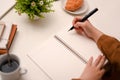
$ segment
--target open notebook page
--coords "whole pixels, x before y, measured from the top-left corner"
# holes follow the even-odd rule
[[[0,19],[6,15],[4,14],[8,14],[7,13],[15,4],[15,0],[1,0],[0,5]]]
[[[42,45],[42,47],[39,46],[31,51],[32,52],[28,53],[29,58],[31,58],[35,63],[36,64],[40,67],[50,76],[52,80],[71,80],[72,78],[79,77],[83,70],[85,66],[85,64],[77,57],[70,51],[57,40],[53,37],[50,39]]]
[[[93,40],[90,39],[85,36],[78,34],[77,34],[75,30],[72,30],[68,32],[69,28],[67,28],[63,30],[55,35],[55,36],[65,43],[67,46],[71,47],[74,51],[75,52],[80,56],[85,60],[87,61],[92,55],[95,59],[99,56],[98,55],[102,54],[100,50],[98,48],[96,44]]]

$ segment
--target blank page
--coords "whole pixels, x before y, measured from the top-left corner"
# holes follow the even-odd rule
[[[98,55],[102,54],[100,50],[98,48],[96,44],[93,40],[90,39],[85,36],[78,34],[77,34],[75,30],[72,30],[68,32],[69,28],[67,29],[65,29],[57,34],[56,35],[58,38],[62,40],[62,41],[73,49],[75,49],[73,50],[79,54],[77,55],[79,55],[85,59],[86,61],[92,56],[96,59]]]
[[[72,78],[79,77],[83,70],[85,66],[85,64],[77,57],[70,51],[65,47],[58,41],[53,37],[54,38],[52,38],[43,44],[42,47],[38,47],[32,50],[28,55],[35,63],[36,64],[40,67],[54,80],[71,80]]]

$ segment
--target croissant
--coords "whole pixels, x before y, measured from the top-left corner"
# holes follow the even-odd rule
[[[65,7],[66,10],[71,11],[75,11],[82,7],[84,1],[82,0],[67,0]]]

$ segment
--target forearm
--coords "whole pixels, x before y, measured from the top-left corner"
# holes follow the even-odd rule
[[[91,34],[92,39],[97,43],[98,39],[104,34],[102,32],[93,26],[94,27],[90,27],[89,34]],[[89,29],[89,28],[88,27],[88,29]]]

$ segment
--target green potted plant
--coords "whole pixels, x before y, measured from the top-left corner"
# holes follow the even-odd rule
[[[55,11],[50,8],[54,5],[51,4],[55,1],[53,0],[16,0],[16,3],[15,8],[18,13],[18,14],[25,13],[28,15],[31,20],[32,20],[36,17],[35,16],[42,18],[43,16],[44,18],[43,13],[47,13]]]

